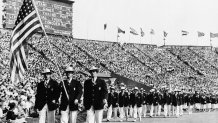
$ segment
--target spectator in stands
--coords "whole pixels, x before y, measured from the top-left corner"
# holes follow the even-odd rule
[[[16,103],[15,102],[11,102],[10,104],[9,102],[9,110],[6,115],[6,120],[10,122],[21,123],[25,123],[26,122],[24,117],[21,117],[16,110]]]

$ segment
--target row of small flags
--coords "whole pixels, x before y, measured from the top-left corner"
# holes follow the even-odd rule
[[[130,33],[134,35],[139,35],[139,34],[134,28],[130,27]],[[218,37],[218,33],[210,33],[210,38],[214,38]],[[199,31],[197,32],[198,36],[198,37],[202,37],[205,36],[205,33]],[[181,31],[182,35],[182,36],[186,36],[190,33],[187,31],[183,30]],[[118,28],[118,35],[120,33],[125,34],[125,30],[124,30],[119,27]],[[145,34],[143,30],[142,29],[141,27],[140,30],[140,35],[142,38]],[[168,33],[165,31],[163,31],[163,36],[166,37],[167,37]],[[151,29],[150,34],[153,35],[155,34],[154,29]],[[104,30],[106,30],[107,26],[107,24],[104,24]]]

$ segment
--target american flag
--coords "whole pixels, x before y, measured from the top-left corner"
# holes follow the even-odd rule
[[[27,61],[25,51],[26,48],[25,48],[27,40],[36,32],[42,29],[41,26],[39,18],[37,17],[37,13],[32,2],[32,0],[24,0],[22,5],[19,11],[19,13],[16,20],[14,29],[11,36],[11,41],[10,43],[11,47],[10,51],[11,55],[10,65],[11,79],[12,82],[16,82],[21,79],[23,79],[25,72],[27,69]]]

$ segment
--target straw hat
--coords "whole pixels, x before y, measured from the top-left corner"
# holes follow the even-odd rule
[[[125,90],[125,87],[121,87],[121,90]]]
[[[134,90],[138,90],[138,87],[135,87]]]
[[[155,90],[156,89],[151,89],[150,92],[154,92]]]
[[[67,73],[71,72],[75,72],[73,69],[73,67],[70,67],[66,68],[65,72]]]
[[[111,90],[115,90],[115,87],[113,86],[110,87]]]
[[[92,66],[89,71],[89,72],[96,71],[98,72],[99,70],[100,69],[94,66]]]
[[[42,74],[52,74],[54,72],[47,68],[43,70]]]

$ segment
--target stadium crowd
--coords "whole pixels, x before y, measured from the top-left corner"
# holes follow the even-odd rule
[[[55,64],[56,59],[62,74],[67,66],[72,65],[77,73],[78,74],[74,75],[75,79],[83,83],[89,76],[86,70],[92,66],[98,66],[101,73],[109,74],[113,72],[133,80],[144,84],[148,86],[152,85],[155,89],[148,93],[145,91],[137,89],[124,88],[129,95],[136,91],[140,91],[144,98],[139,107],[142,105],[142,116],[146,116],[143,112],[147,112],[144,105],[147,105],[149,114],[148,116],[154,116],[158,115],[162,106],[164,117],[165,115],[164,98],[160,97],[165,95],[166,90],[161,90],[162,85],[170,87],[169,91],[176,94],[180,90],[184,91],[186,97],[189,95],[193,96],[200,95],[199,99],[195,98],[195,101],[192,101],[194,107],[193,111],[206,111],[215,110],[217,107],[217,89],[217,81],[218,71],[216,67],[218,55],[216,52],[210,49],[192,49],[181,47],[175,47],[168,49],[154,45],[134,44],[126,44],[121,45],[117,42],[91,41],[79,39],[72,39],[65,37],[52,35],[48,37],[54,50],[53,54],[49,49],[49,46],[45,38],[38,34],[29,39],[27,47],[28,47],[28,70],[25,75],[25,80],[15,84],[10,82],[9,66],[10,58],[10,42],[11,30],[0,29],[0,72],[1,104],[0,117],[2,120],[7,119],[8,115],[12,109],[15,113],[17,119],[24,120],[21,118],[32,117],[36,117],[37,113],[34,107],[36,87],[37,83],[42,80],[42,75],[40,74],[43,68],[48,68],[53,70],[56,72],[51,76],[58,81],[60,81],[60,76]],[[157,96],[157,107],[154,107],[154,115],[152,113],[151,102],[146,102],[147,96],[154,91]],[[178,102],[178,107],[180,103],[183,105],[181,110],[176,107],[171,111],[180,111],[187,110],[189,114],[193,110],[188,107],[187,99],[184,103]],[[108,91],[114,90],[118,93],[124,89],[123,87],[112,87]],[[130,108],[132,104],[128,103],[128,111],[133,112],[138,109]],[[178,116],[178,112],[171,112],[176,116]],[[197,71],[201,71],[204,75],[200,75]],[[110,120],[110,112],[108,115],[108,120]],[[135,118],[131,113],[126,113]],[[122,121],[123,116],[119,115]],[[196,94],[192,93],[195,89]],[[115,108],[119,106],[116,103]],[[181,90],[186,88],[189,90]],[[113,104],[111,109],[114,109]],[[170,104],[174,107],[173,103]],[[198,91],[201,94],[197,94]],[[108,108],[110,110],[110,104]],[[181,111],[179,114],[182,115]]]

